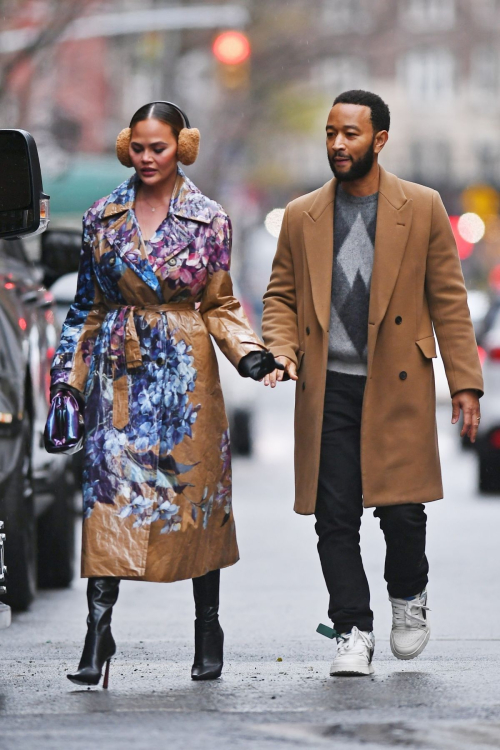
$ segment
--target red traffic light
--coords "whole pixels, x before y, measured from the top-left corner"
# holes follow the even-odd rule
[[[213,52],[215,56],[221,63],[229,65],[238,65],[244,62],[249,58],[251,50],[250,43],[247,37],[242,33],[238,31],[228,31],[222,33],[217,36],[213,44]]]

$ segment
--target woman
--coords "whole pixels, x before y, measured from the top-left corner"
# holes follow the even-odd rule
[[[220,676],[223,662],[223,635],[218,618],[220,569],[239,560],[231,502],[231,476],[229,434],[211,335],[242,376],[260,379],[276,367],[274,359],[252,330],[237,299],[233,296],[230,276],[231,224],[222,208],[199,191],[177,165],[195,162],[200,136],[177,106],[167,102],[154,102],[140,108],[116,141],[119,161],[134,168],[136,174],[90,208],[84,216],[82,249],[77,292],[67,317],[53,364],[51,393],[70,388],[84,406],[85,428],[83,487],[84,508],[82,577],[88,577],[88,630],[78,672],[67,677],[76,684],[97,685],[106,662],[105,688],[108,683],[109,663],[116,650],[110,627],[112,608],[117,599],[120,579],[169,582],[192,577],[196,612],[193,679],[214,679]]]

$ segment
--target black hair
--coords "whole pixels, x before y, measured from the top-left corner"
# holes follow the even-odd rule
[[[139,122],[152,118],[156,119],[167,124],[171,127],[176,138],[178,138],[180,131],[186,126],[183,117],[176,108],[169,104],[161,102],[154,102],[149,104],[144,105],[136,111],[130,122],[130,129]]]
[[[377,132],[384,130],[389,131],[390,125],[390,111],[388,105],[383,101],[381,97],[374,93],[362,90],[349,90],[338,95],[334,101],[332,106],[339,104],[353,104],[370,107],[371,113],[371,119],[374,131]]]

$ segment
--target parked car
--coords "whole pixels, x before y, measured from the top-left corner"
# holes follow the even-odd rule
[[[6,593],[5,580],[6,568],[4,564],[4,548],[5,534],[2,533],[4,525],[2,521],[0,521],[0,595],[4,595]],[[0,630],[9,626],[11,622],[11,610],[9,606],[0,602]]]
[[[41,259],[45,283],[56,301],[58,322],[62,325],[75,295],[77,282],[77,272],[82,234],[72,228],[49,229],[42,237],[42,246]],[[261,385],[249,379],[243,379],[232,365],[216,346],[216,348],[222,387],[230,428],[233,455],[250,456],[253,449],[253,415],[256,389]],[[234,293],[241,301],[252,325],[254,325],[252,310],[242,298],[237,284],[235,283]],[[81,456],[76,454],[75,464]]]
[[[16,610],[26,610],[34,597],[37,585],[44,588],[69,586],[73,577],[74,555],[74,504],[75,482],[66,456],[48,454],[43,447],[43,432],[49,405],[50,368],[60,332],[56,317],[53,296],[41,285],[41,272],[27,259],[21,239],[0,239],[0,517],[4,521],[8,537],[5,554],[8,573],[8,591],[4,600]]]
[[[479,338],[480,346],[480,355],[483,361],[483,373],[485,393],[481,401],[481,421],[476,442],[476,450],[478,458],[479,476],[479,488],[482,493],[500,493],[500,304],[499,300],[494,300],[484,322]]]
[[[34,597],[37,580],[40,586],[67,586],[72,579],[74,550],[73,482],[65,457],[49,457],[43,449],[42,435],[49,404],[49,369],[59,332],[56,324],[52,298],[41,285],[41,273],[29,262],[20,237],[40,235],[48,226],[50,209],[49,196],[44,193],[36,143],[27,131],[3,128],[0,135],[0,517],[6,525],[8,544],[4,551],[4,534],[0,538],[0,594],[8,598],[1,606],[2,625],[10,624],[9,602],[17,610],[26,609]],[[4,552],[8,570],[5,582]]]

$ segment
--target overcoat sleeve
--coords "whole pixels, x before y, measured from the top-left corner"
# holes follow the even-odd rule
[[[51,370],[51,387],[62,381],[83,392],[84,390],[95,340],[103,321],[106,310],[102,303],[102,294],[96,280],[93,263],[92,228],[87,219],[87,213],[83,220],[82,246],[81,251],[76,294],[63,325],[60,342],[54,357]]]
[[[286,356],[297,365],[299,344],[295,276],[288,231],[289,210],[287,206],[284,215],[275,257],[273,263],[271,278],[266,292],[264,296],[264,309],[262,326],[264,341],[275,356]]]
[[[208,263],[209,278],[201,301],[200,312],[208,331],[213,337],[221,350],[236,368],[242,357],[252,351],[266,348],[252,329],[239,301],[234,295],[230,273],[230,263],[232,236],[232,230],[229,217],[221,213],[214,218],[212,225],[213,234],[211,238],[212,246]]]
[[[452,396],[461,390],[474,389],[483,394],[483,381],[476,341],[467,302],[467,295],[456,245],[449,219],[439,194],[434,191],[433,200],[431,232],[427,259],[426,276],[426,291],[431,317],[437,337],[450,390]]]

